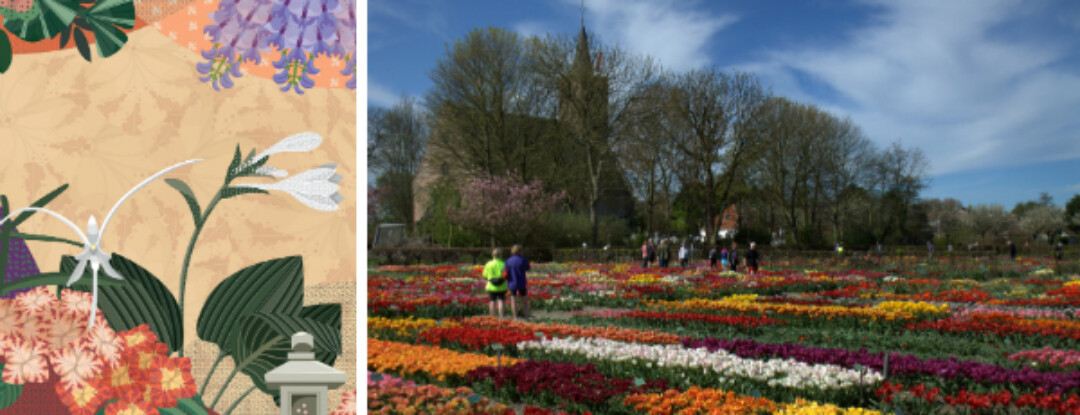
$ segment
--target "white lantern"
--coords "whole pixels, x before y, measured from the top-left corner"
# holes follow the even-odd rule
[[[289,361],[267,373],[265,378],[268,388],[280,390],[280,415],[325,415],[329,414],[328,390],[338,388],[348,381],[347,374],[315,360],[313,335],[300,331],[292,336],[292,352],[287,355]]]

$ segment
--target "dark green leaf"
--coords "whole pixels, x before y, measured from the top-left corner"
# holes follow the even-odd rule
[[[120,401],[117,399],[111,399],[104,402],[98,412],[95,413],[95,415],[104,415],[106,414],[105,409],[107,407],[111,404]]]
[[[188,415],[188,413],[179,409],[175,407],[170,408],[158,408],[159,415]]]
[[[0,30],[0,73],[5,73],[12,63],[13,55],[13,51],[11,43],[6,31]]]
[[[333,328],[340,331],[342,327],[342,308],[341,304],[335,303],[328,303],[326,304],[319,304],[303,307],[300,313],[300,317],[310,318],[328,325]]]
[[[4,409],[10,406],[16,402],[20,396],[23,388],[23,385],[16,385],[0,382],[0,409]],[[3,367],[3,364],[0,364],[0,371]]]
[[[64,184],[55,189],[30,205],[31,207],[42,208],[57,197],[68,188],[69,184]],[[18,216],[18,217],[14,219],[14,226],[18,226],[34,214],[38,212],[34,211],[25,211]]]
[[[268,194],[269,192],[261,189],[250,187],[230,187],[222,190],[222,199],[226,199],[234,197],[245,194],[259,193],[260,194]]]
[[[241,163],[241,154],[239,144],[238,144],[235,150],[234,156],[228,168],[227,173],[227,178],[226,182],[232,181],[230,180],[235,177],[235,174]]]
[[[8,9],[0,8],[0,15],[4,16],[3,25],[12,34],[28,42],[34,42],[55,37],[71,24],[76,15],[77,4],[70,0],[35,0],[29,11],[21,13]]]
[[[256,170],[266,164],[270,157],[263,157],[253,163],[245,165],[235,176],[238,177],[253,176]]]
[[[93,31],[93,27],[82,17],[76,17],[73,21],[74,26],[68,26],[75,28],[75,27],[80,28],[86,31],[91,32]]]
[[[182,409],[186,415],[207,415],[208,413],[205,405],[202,401],[200,395],[195,395],[194,397],[190,398],[179,399],[176,408]]]
[[[294,315],[300,314],[303,306],[303,266],[301,257],[294,256],[270,260],[247,267],[231,275],[214,288],[203,305],[197,323],[197,333],[200,339],[217,344],[222,352],[230,354],[232,346],[230,336],[238,329],[238,321],[243,317],[254,312],[261,312]]]
[[[265,374],[287,362],[287,354],[291,352],[291,339],[293,334],[300,332],[310,333],[315,339],[315,356],[318,361],[330,365],[332,360],[341,350],[341,334],[329,326],[314,320],[291,315],[279,314],[253,313],[239,319],[239,323],[231,339],[233,344],[232,355],[235,364],[239,371],[248,375],[259,389],[272,396],[278,396],[279,390],[269,390],[265,381]]]
[[[119,51],[127,41],[127,36],[120,28],[130,29],[134,26],[135,18],[135,8],[132,0],[100,0],[90,8],[86,19],[92,27],[99,55],[103,58],[107,58]]]
[[[86,61],[90,62],[92,57],[90,53],[89,45],[87,40],[84,34],[82,29],[74,29],[73,37],[77,48],[79,53]]]
[[[169,349],[169,353],[180,349],[183,344],[183,322],[176,299],[165,285],[148,271],[132,261],[118,254],[113,253],[109,264],[125,278],[126,284],[119,286],[102,286],[100,282],[111,278],[99,273],[99,306],[110,326],[117,331],[127,330],[147,323],[150,328]],[[76,260],[70,256],[63,256],[61,263],[61,273],[71,274],[76,266]],[[88,266],[81,279],[90,281],[92,272]],[[91,287],[74,285],[73,288],[90,293]]]
[[[60,47],[61,49],[65,48],[71,37],[73,27],[71,26],[66,27],[61,33],[60,38]]]
[[[193,219],[197,225],[201,218],[201,210],[195,195],[188,185],[183,181],[179,179],[167,178],[165,182],[182,194],[193,216]]]

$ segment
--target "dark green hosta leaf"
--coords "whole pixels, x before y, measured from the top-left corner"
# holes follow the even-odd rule
[[[264,375],[287,361],[287,354],[291,352],[291,340],[294,333],[301,332],[311,333],[315,340],[315,356],[317,360],[329,366],[341,351],[341,339],[340,332],[325,324],[312,319],[292,315],[260,313],[253,313],[239,319],[239,323],[232,337],[233,346],[232,355],[235,364],[239,371],[248,375],[259,389],[272,396],[278,396],[279,391],[269,389],[266,384]]]
[[[229,276],[213,289],[203,306],[197,322],[197,333],[200,339],[217,344],[222,352],[228,353],[232,350],[231,335],[237,330],[239,320],[246,315],[256,312],[274,313],[289,315],[300,315],[303,305],[303,269],[301,256],[294,256],[270,260],[247,267]]]
[[[7,384],[0,381],[0,409],[4,409],[10,406],[16,402],[22,393],[23,386],[19,385]],[[1,372],[4,364],[0,364],[0,370]]]
[[[342,311],[341,304],[335,303],[328,303],[326,304],[318,304],[304,307],[300,313],[300,317],[310,318],[328,325],[336,330],[340,331],[342,327]]]
[[[199,395],[195,395],[194,397],[190,398],[179,399],[176,408],[182,410],[184,415],[207,415],[208,413],[206,406]]]
[[[5,9],[0,9],[0,13],[4,18],[3,25],[10,32],[21,39],[28,42],[34,42],[55,37],[71,24],[77,13],[78,4],[71,0],[34,0],[31,9],[23,14]]]
[[[98,0],[89,10],[85,19],[92,28],[99,56],[107,59],[121,49],[128,39],[126,35],[120,28],[129,29],[133,28],[135,21],[135,8],[132,0]]]
[[[109,264],[125,279],[126,284],[118,286],[105,286],[98,284],[99,307],[110,326],[117,331],[127,330],[147,323],[150,328],[169,349],[170,354],[183,346],[183,322],[176,299],[163,283],[145,269],[129,259],[113,253]],[[72,256],[63,256],[61,263],[61,273],[68,274],[74,271],[77,261]],[[87,266],[81,279],[87,281],[92,280],[91,267]],[[71,288],[90,293],[92,287],[75,284]],[[99,281],[110,278],[106,276],[103,271],[99,271]]]
[[[13,55],[13,49],[10,40],[6,31],[0,31],[0,73],[5,73],[12,63]]]

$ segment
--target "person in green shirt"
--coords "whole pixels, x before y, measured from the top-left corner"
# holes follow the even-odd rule
[[[486,264],[483,271],[483,276],[487,282],[485,288],[489,296],[489,311],[492,317],[496,316],[496,308],[497,310],[499,319],[503,319],[505,298],[508,290],[508,282],[504,272],[505,268],[505,263],[502,257],[500,249],[495,249],[492,253],[493,259]]]

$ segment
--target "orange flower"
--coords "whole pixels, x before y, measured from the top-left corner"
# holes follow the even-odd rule
[[[152,366],[155,357],[168,357],[168,346],[162,343],[153,343],[130,349],[129,361],[136,369],[144,372],[148,371]]]
[[[62,349],[52,349],[49,354],[53,370],[60,378],[60,383],[65,389],[73,391],[101,373],[104,365],[103,361],[91,351],[82,346],[76,346]]]
[[[156,334],[151,330],[147,324],[143,324],[134,328],[118,333],[124,341],[125,346],[130,349],[134,349],[147,344],[152,344],[158,341]]]
[[[151,389],[151,400],[154,406],[167,408],[175,406],[178,400],[193,397],[197,392],[195,382],[191,372],[190,358],[168,358],[158,355],[154,360],[147,374]]]
[[[4,355],[6,362],[3,369],[2,378],[3,382],[10,384],[43,383],[49,379],[49,372],[48,363],[45,357],[45,348],[42,342],[24,340],[20,338],[16,338],[11,341]]]
[[[102,377],[109,387],[113,397],[121,396],[128,391],[137,387],[142,381],[142,375],[139,371],[134,369],[129,363],[125,362],[114,368],[108,367],[105,370]]]
[[[160,413],[156,407],[153,407],[140,399],[136,401],[129,400],[130,397],[126,397],[105,407],[105,415],[160,415]]]
[[[67,406],[73,415],[92,415],[96,413],[104,402],[108,399],[110,392],[107,384],[103,379],[95,378],[82,385],[70,390],[61,383],[56,383],[56,391],[62,402]]]

